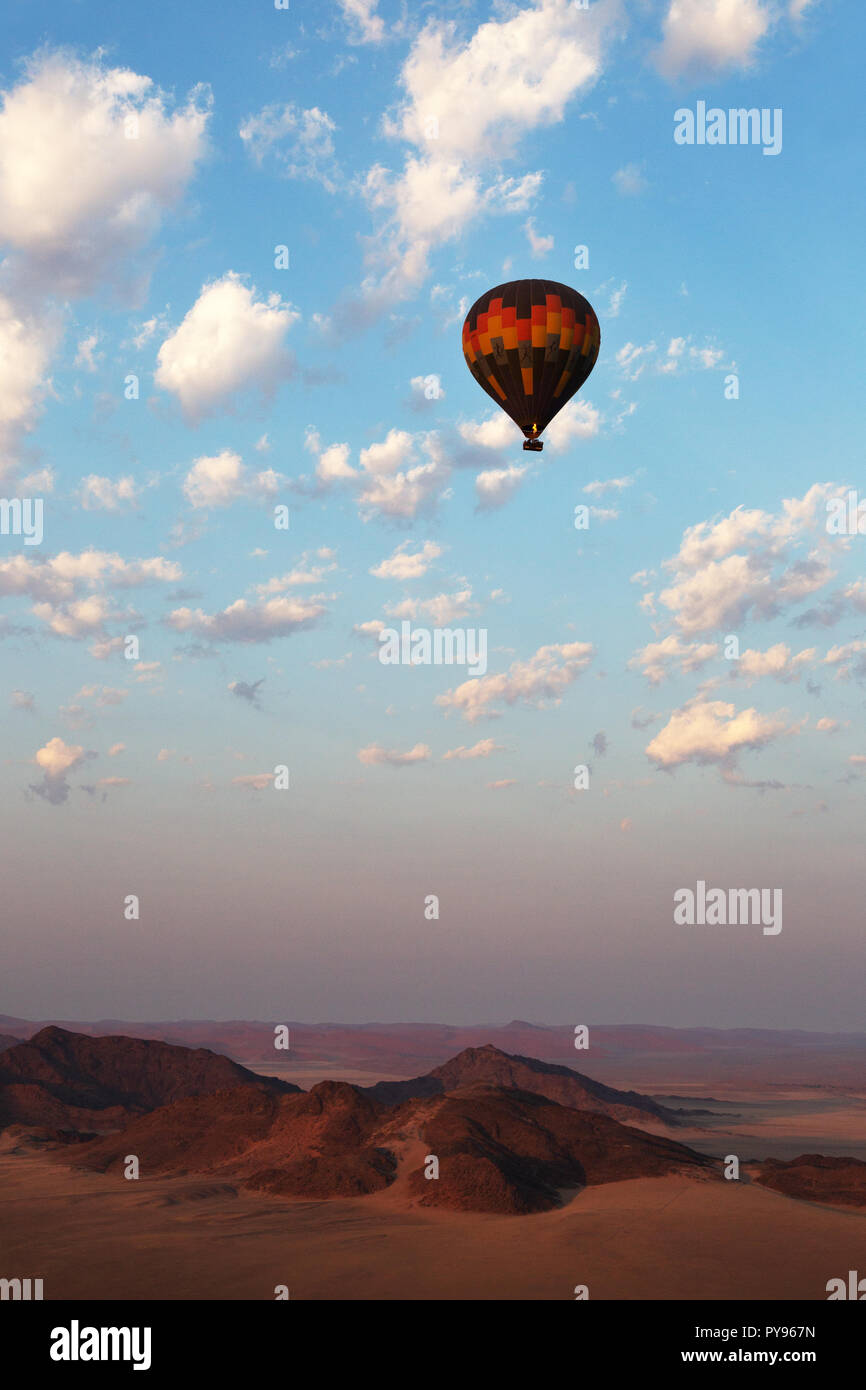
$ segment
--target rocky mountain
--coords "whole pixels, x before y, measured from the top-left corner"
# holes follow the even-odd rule
[[[543,1096],[562,1105],[605,1115],[629,1124],[663,1123],[672,1127],[680,1122],[681,1115],[636,1092],[617,1090],[567,1067],[522,1056],[508,1054],[490,1044],[477,1048],[469,1048],[427,1074],[405,1081],[381,1082],[367,1089],[369,1095],[386,1105],[395,1105],[412,1098],[426,1098],[478,1083],[494,1086],[515,1088]]]
[[[128,1154],[138,1155],[141,1176],[200,1174],[217,1181],[288,1196],[327,1198],[369,1195],[399,1182],[408,1202],[464,1210],[522,1214],[545,1210],[561,1203],[560,1190],[631,1178],[681,1174],[698,1178],[712,1176],[717,1164],[679,1144],[623,1125],[611,1117],[580,1111],[534,1093],[478,1083],[431,1097],[410,1099],[395,1107],[384,1105],[359,1088],[326,1080],[305,1093],[281,1096],[248,1087],[180,1100],[135,1120],[124,1131],[75,1148],[68,1161],[104,1172],[121,1173]],[[426,1156],[432,1152],[439,1160],[439,1178],[425,1178]]]
[[[202,1049],[191,1049],[155,1041],[123,1037],[89,1037],[49,1025],[30,1039],[0,1052],[0,1125],[18,1123],[55,1129],[96,1130],[118,1129],[132,1117],[183,1098],[246,1085],[283,1095],[300,1089],[289,1083],[257,1075],[224,1056]]]
[[[423,1169],[411,1172],[409,1186],[422,1205],[476,1211],[526,1213],[549,1209],[560,1204],[560,1191],[635,1178],[660,1177],[675,1174],[698,1178],[714,1176],[717,1163],[667,1138],[654,1136],[624,1125],[609,1116],[573,1108],[536,1093],[477,1083],[450,1091],[428,1103],[418,1127],[419,1137],[439,1162],[439,1179],[427,1179]],[[404,1122],[419,1118],[411,1112],[417,1102],[406,1104]]]
[[[374,1137],[385,1109],[355,1088],[344,1083],[325,1081],[304,1092],[285,1096],[249,1087],[181,1100],[134,1121],[119,1135],[112,1135],[75,1151],[74,1163],[107,1172],[120,1171],[129,1152],[139,1156],[142,1174],[209,1173],[246,1187],[293,1196],[326,1197],[363,1195],[387,1186],[394,1176],[395,1162],[391,1154],[377,1146]]]
[[[850,1157],[829,1157],[817,1154],[804,1154],[788,1161],[766,1159],[754,1177],[757,1183],[789,1196],[815,1202],[854,1207],[866,1207],[866,1162]]]

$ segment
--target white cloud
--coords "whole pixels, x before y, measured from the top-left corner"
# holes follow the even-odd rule
[[[53,492],[56,479],[55,471],[49,466],[37,470],[22,477],[18,485],[18,492],[20,496],[24,497]]]
[[[866,641],[858,638],[847,643],[834,646],[829,650],[824,658],[824,664],[836,668],[836,680],[847,681],[853,677],[859,679],[866,679]]]
[[[207,614],[203,610],[184,607],[175,610],[165,619],[166,625],[176,632],[217,641],[229,641],[243,643],[265,643],[302,629],[314,626],[327,610],[323,603],[314,598],[308,599],[280,596],[254,603],[240,598],[217,614]]]
[[[133,668],[137,673],[136,678],[137,683],[149,683],[161,679],[163,674],[162,669],[162,663],[156,660],[149,662],[138,661]]]
[[[66,773],[82,761],[84,751],[82,747],[66,745],[60,737],[54,737],[42,748],[38,750],[35,756],[36,763],[45,771],[46,775],[54,777]]]
[[[79,553],[63,552],[47,558],[18,554],[0,562],[0,595],[10,596],[21,595],[52,601],[62,601],[73,596],[79,584],[90,588],[106,582],[125,588],[153,582],[171,582],[183,577],[178,563],[157,557],[140,560],[127,560],[115,553],[90,549]]]
[[[274,497],[279,490],[281,479],[273,470],[253,472],[244,465],[239,455],[230,450],[224,450],[216,456],[203,456],[195,460],[183,483],[183,492],[193,509],[210,509],[226,507],[241,499],[264,500]]]
[[[271,159],[286,177],[318,181],[330,193],[336,192],[341,178],[334,156],[333,130],[337,129],[332,119],[316,106],[305,110],[294,105],[274,103],[263,108],[258,114],[247,117],[240,127],[239,134],[252,158],[260,165]]]
[[[476,477],[475,486],[479,509],[492,510],[505,505],[519,488],[528,470],[526,465],[511,465],[506,467],[482,470]]]
[[[9,477],[18,461],[18,451],[22,438],[34,427],[39,408],[50,387],[48,368],[61,336],[60,316],[51,311],[35,312],[16,306],[10,298],[0,294],[0,360],[4,364],[0,376],[0,482]]]
[[[544,430],[544,442],[555,452],[569,448],[574,441],[592,438],[599,434],[601,419],[600,414],[590,401],[571,399]]]
[[[610,492],[621,492],[633,485],[635,481],[635,476],[631,475],[618,478],[613,478],[605,480],[595,480],[585,485],[583,491],[592,496],[603,496]],[[632,576],[633,582],[638,576]]]
[[[94,591],[101,589],[128,589],[152,583],[177,582],[183,575],[177,563],[156,557],[140,560],[126,560],[117,554],[92,549],[76,554],[65,551],[47,559],[18,554],[0,562],[0,596],[30,598],[33,612],[55,635],[73,638],[104,636],[106,622],[135,616],[119,608],[109,594]]]
[[[707,70],[714,72],[734,67],[745,67],[752,61],[757,45],[769,29],[772,19],[771,8],[761,0],[670,0],[663,24],[662,42],[654,55],[656,65],[662,74],[671,79],[685,72]]]
[[[360,762],[365,765],[385,765],[396,767],[411,765],[420,762],[428,761],[432,755],[431,750],[427,744],[418,743],[408,751],[388,750],[378,744],[374,743],[358,751],[357,757]]]
[[[403,520],[411,519],[432,509],[448,478],[450,469],[443,456],[435,430],[418,437],[393,428],[384,441],[361,450],[360,461],[363,472],[358,499],[359,513],[365,521],[377,515]],[[428,462],[413,463],[418,447],[427,456]]]
[[[738,712],[733,704],[700,697],[673,713],[668,722],[651,741],[645,750],[648,757],[661,768],[670,769],[690,762],[701,765],[716,764],[729,773],[733,771],[739,754],[744,751],[762,748],[779,738],[797,732],[796,726],[791,726],[782,715],[763,716],[754,707]]]
[[[666,351],[661,356],[655,340],[641,346],[628,342],[616,352],[615,359],[618,367],[628,380],[637,380],[648,368],[661,375],[675,375],[688,368],[695,370],[711,370],[719,366],[727,356],[724,350],[710,344],[700,346],[692,344],[690,337],[679,337],[670,338]]]
[[[392,475],[414,457],[415,443],[413,436],[405,431],[391,428],[385,440],[362,449],[360,453],[360,465],[369,473],[376,475]]]
[[[443,760],[471,760],[489,757],[496,753],[504,750],[504,745],[497,745],[493,737],[476,742],[473,746],[462,745],[443,754]]]
[[[483,194],[484,208],[491,212],[516,214],[527,210],[539,196],[542,190],[544,175],[537,171],[515,178],[499,176]]]
[[[273,784],[275,775],[272,771],[268,773],[238,775],[231,779],[231,785],[258,791],[264,790]]]
[[[591,644],[577,642],[542,646],[529,660],[513,662],[507,672],[470,679],[454,689],[436,697],[436,703],[447,710],[455,710],[469,723],[482,719],[496,717],[502,712],[494,707],[503,702],[509,705],[520,703],[539,709],[548,703],[558,704],[564,692],[590,665],[594,653]]]
[[[689,350],[690,359],[704,369],[709,370],[719,365],[725,355],[722,349],[706,346],[702,348],[691,346]]]
[[[59,737],[54,737],[36,752],[34,761],[43,772],[42,783],[31,785],[30,790],[50,803],[56,805],[63,804],[68,798],[69,790],[67,779],[69,773],[79,766],[89,756],[81,746],[67,744]]]
[[[430,21],[417,37],[400,77],[407,97],[385,129],[423,149],[429,116],[437,116],[439,147],[451,157],[476,160],[486,156],[494,137],[497,160],[510,150],[525,132],[560,121],[570,100],[599,76],[602,34],[614,8],[602,1],[583,14],[565,0],[542,0],[538,4],[481,24],[466,44],[456,39],[454,26],[439,20]]]
[[[384,20],[377,13],[377,0],[338,0],[339,5],[348,23],[350,32],[350,42],[361,43],[377,43],[383,40],[386,33]]]
[[[431,250],[459,234],[484,211],[525,211],[540,189],[542,174],[532,170],[517,178],[498,175],[485,186],[484,170],[508,156],[524,134],[561,120],[570,102],[599,77],[605,32],[619,15],[616,0],[598,0],[585,11],[566,0],[540,0],[535,4],[483,22],[466,42],[458,37],[455,23],[431,17],[416,37],[400,74],[404,97],[385,121],[385,132],[410,147],[399,175],[378,164],[369,170],[362,186],[368,203],[381,220],[370,246],[371,271],[359,296],[343,305],[348,326],[361,326],[416,289],[426,277]]]
[[[814,484],[801,499],[784,499],[780,513],[738,507],[722,520],[702,522],[685,530],[678,555],[664,564],[673,574],[673,583],[661,592],[660,601],[668,608],[681,632],[689,636],[721,629],[734,632],[750,614],[767,619],[818,590],[832,577],[833,572],[821,549],[827,540],[824,528],[827,497],[843,495],[844,490],[832,484]],[[798,555],[797,549],[807,544],[813,547]]]
[[[264,300],[255,300],[255,289],[244,284],[239,276],[232,272],[204,286],[182,323],[160,346],[155,380],[158,386],[176,395],[186,415],[192,420],[228,406],[234,393],[254,385],[268,393],[292,371],[292,360],[285,346],[286,334],[301,315],[274,292]]]
[[[529,217],[524,226],[533,259],[540,259],[547,255],[554,247],[554,235],[545,236],[537,234],[535,230],[534,218]]]
[[[613,318],[618,317],[624,300],[627,289],[627,282],[623,281],[619,286],[611,290],[610,297],[606,311],[606,316]]]
[[[326,669],[338,667],[344,667],[348,662],[352,660],[353,653],[349,652],[338,658],[325,658],[312,662],[313,667],[317,669]]]
[[[619,193],[625,196],[637,196],[644,192],[648,186],[647,181],[643,174],[640,166],[634,163],[630,163],[617,170],[611,178]]]
[[[743,652],[737,660],[731,662],[731,678],[752,681],[769,675],[786,683],[798,679],[803,668],[814,664],[817,649],[811,647],[793,655],[787,644],[779,642],[765,650],[749,649]]]
[[[467,587],[453,594],[440,594],[427,600],[408,599],[387,606],[385,610],[390,617],[401,619],[427,618],[434,627],[441,627],[466,617],[478,610],[478,605],[473,602],[471,588]]]
[[[384,579],[392,579],[403,581],[423,577],[427,572],[432,562],[442,554],[442,548],[438,543],[427,540],[418,550],[410,551],[411,541],[407,540],[398,545],[391,556],[369,570],[372,575]]]
[[[140,252],[159,227],[164,211],[179,199],[205,149],[206,101],[198,89],[183,108],[171,111],[167,98],[147,78],[127,70],[75,59],[68,53],[43,50],[27,62],[20,81],[4,93],[0,113],[0,242],[7,248],[3,264],[6,292],[0,296],[0,357],[5,365],[0,381],[0,481],[16,468],[21,440],[33,427],[44,395],[52,389],[47,368],[60,341],[65,301],[88,294],[105,281],[125,290],[142,289],[149,266]],[[94,334],[80,344],[77,365],[96,365]]]
[[[94,685],[89,685],[81,688],[73,698],[78,699],[93,699],[100,708],[122,704],[128,697],[129,691],[122,688]]]
[[[614,354],[617,365],[630,380],[636,380],[646,368],[648,357],[657,352],[657,345],[653,342],[643,346],[638,346],[631,342],[628,342]]]
[[[138,350],[142,350],[158,331],[164,332],[167,326],[165,315],[154,315],[149,319],[142,322],[134,333],[132,339],[133,346]]]
[[[100,338],[98,332],[94,332],[85,338],[79,341],[73,365],[93,373],[97,370],[99,361],[103,358],[104,354],[96,351]]]
[[[184,107],[171,111],[168,99],[147,76],[95,62],[79,61],[66,52],[40,52],[27,63],[21,81],[5,93],[0,118],[0,239],[11,251],[5,270],[45,292],[63,297],[83,295],[114,274],[121,259],[140,249],[159,227],[162,213],[179,199],[205,149],[206,98],[198,88]]]
[[[264,583],[256,586],[256,592],[263,596],[284,592],[289,588],[320,585],[326,575],[337,568],[331,557],[333,553],[324,549],[316,553],[319,563],[311,562],[313,558],[311,552],[304,552],[298,565],[283,576],[272,578]]]
[[[447,482],[451,469],[437,431],[412,433],[392,427],[384,439],[361,449],[358,470],[349,463],[350,452],[348,444],[335,444],[324,450],[318,432],[312,427],[308,427],[304,446],[317,460],[316,472],[317,490],[334,485],[344,485],[353,490],[360,517],[366,522],[376,516],[399,520],[409,520],[433,509]],[[297,481],[301,491],[310,491],[309,480],[303,477]]]
[[[675,634],[648,645],[636,653],[628,663],[631,668],[641,670],[650,684],[656,686],[671,675],[674,667],[685,674],[699,670],[709,661],[718,656],[719,648],[717,643],[685,643]]]
[[[498,450],[513,446],[520,437],[518,427],[504,412],[498,411],[496,414],[478,422],[472,421],[461,422],[458,427],[459,433],[464,440],[471,445],[489,449]]]
[[[48,601],[33,603],[32,613],[49,628],[55,635],[75,640],[81,640],[104,634],[106,622],[120,620],[124,615],[123,611],[103,596],[93,595],[84,598],[70,601],[59,606]]]
[[[339,443],[323,448],[319,434],[313,427],[307,427],[304,448],[316,457],[316,476],[323,485],[327,486],[332,483],[349,479],[354,479],[357,475],[356,470],[349,464],[350,446],[346,443]]]
[[[134,479],[130,474],[115,480],[93,474],[84,478],[80,484],[79,495],[82,507],[86,510],[120,511],[124,503],[136,503],[138,490]]]

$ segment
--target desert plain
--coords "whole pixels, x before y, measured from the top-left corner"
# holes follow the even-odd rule
[[[742,1163],[739,1181],[673,1173],[562,1189],[555,1209],[518,1214],[431,1207],[420,1202],[409,1171],[423,1167],[427,1146],[417,1137],[403,1147],[395,1179],[380,1191],[318,1199],[253,1190],[221,1173],[172,1171],[126,1180],[117,1166],[96,1172],[78,1164],[74,1149],[25,1124],[9,1124],[0,1136],[0,1272],[42,1278],[45,1299],[272,1300],[279,1285],[295,1300],[575,1300],[577,1286],[587,1286],[591,1300],[825,1300],[828,1280],[866,1273],[866,1205],[844,1206],[771,1190],[755,1181],[762,1160],[816,1153],[866,1160],[866,1092],[850,1064],[843,1084],[779,1082],[751,1060],[745,1076],[710,1048],[698,1066],[694,1053],[638,1060],[626,1077],[625,1059],[584,1071],[617,1083],[669,1079],[648,1092],[658,1105],[684,1113],[674,1133],[648,1116],[642,1128],[718,1160],[735,1153]],[[366,1087],[399,1078],[400,1065],[378,1067],[367,1058],[326,1062],[288,1058],[252,1070],[294,1082],[306,1091],[324,1077]]]

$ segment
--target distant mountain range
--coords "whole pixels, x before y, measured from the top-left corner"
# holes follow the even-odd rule
[[[53,1152],[76,1166],[119,1175],[133,1153],[139,1160],[141,1177],[202,1174],[224,1185],[315,1199],[369,1195],[389,1189],[409,1204],[522,1215],[559,1206],[564,1190],[630,1179],[676,1175],[699,1181],[721,1180],[721,1163],[646,1128],[675,1125],[681,1116],[637,1092],[619,1091],[563,1066],[506,1053],[491,1045],[469,1048],[415,1080],[362,1087],[326,1080],[305,1091],[286,1081],[261,1076],[214,1052],[125,1036],[92,1037],[51,1026],[0,1053],[0,1127],[53,1144]],[[807,1154],[791,1163],[752,1165],[757,1180],[786,1194],[848,1205],[866,1205],[866,1163]]]
[[[491,1044],[508,1053],[564,1064],[585,1064],[614,1086],[627,1076],[630,1084],[667,1087],[673,1078],[700,1084],[721,1072],[732,1081],[755,1080],[820,1085],[866,1088],[866,1033],[809,1032],[804,1030],[673,1028],[650,1025],[591,1025],[589,1051],[576,1051],[572,1025],[538,1025],[518,1019],[504,1025],[382,1024],[306,1024],[285,1019],[272,1022],[193,1020],[163,1022],[30,1020],[0,1014],[0,1034],[19,1039],[29,1038],[49,1023],[91,1036],[118,1035],[158,1040],[188,1047],[205,1047],[245,1065],[264,1069],[290,1061],[322,1068],[366,1070],[403,1077],[424,1074],[464,1050]],[[291,1030],[291,1054],[274,1051],[274,1026],[284,1022]]]

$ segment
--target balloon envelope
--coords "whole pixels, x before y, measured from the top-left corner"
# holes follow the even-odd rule
[[[463,350],[470,370],[483,389],[521,428],[529,446],[585,382],[597,360],[601,333],[595,312],[585,298],[567,285],[545,280],[526,279],[501,284],[483,294],[470,309],[463,328]]]

